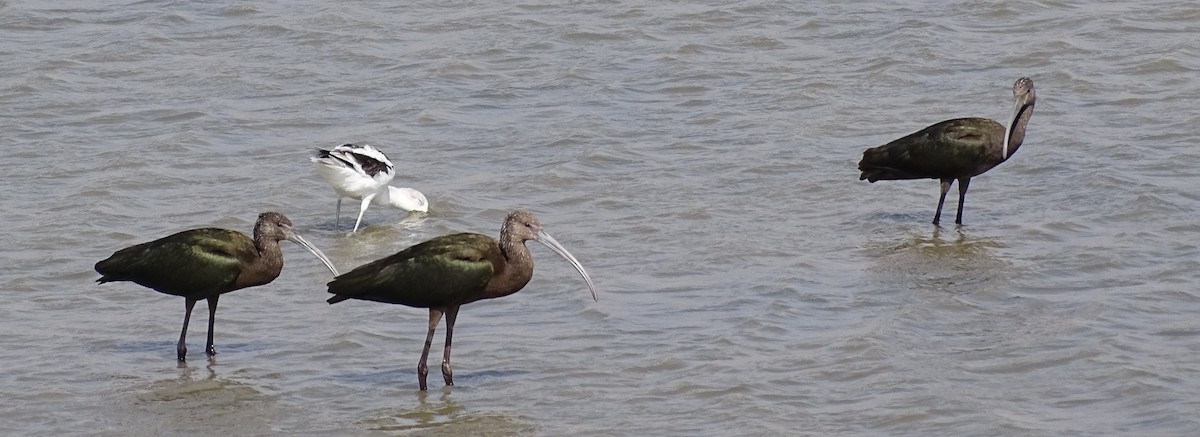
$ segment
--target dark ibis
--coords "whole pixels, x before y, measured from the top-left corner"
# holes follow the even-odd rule
[[[540,242],[565,259],[582,275],[591,292],[593,299],[597,299],[595,287],[580,262],[545,231],[533,215],[524,211],[514,211],[508,215],[501,229],[499,241],[478,233],[459,233],[437,237],[407,248],[395,254],[361,266],[336,278],[328,284],[328,291],[336,295],[328,300],[331,305],[348,299],[357,299],[429,309],[428,331],[418,368],[420,390],[427,390],[427,361],[435,330],[443,315],[446,319],[445,344],[441,369],[446,385],[453,385],[450,363],[451,343],[455,321],[461,305],[484,299],[498,298],[519,292],[530,280],[535,266],[525,242],[531,239]]]
[[[993,120],[985,118],[961,118],[943,121],[884,145],[866,150],[858,167],[861,171],[860,180],[865,179],[872,183],[879,180],[940,179],[940,196],[933,223],[938,224],[946,195],[954,181],[959,181],[959,201],[955,223],[961,226],[964,202],[971,178],[979,175],[1007,160],[1023,143],[1027,125],[1033,112],[1036,99],[1034,85],[1031,79],[1023,77],[1016,81],[1013,87],[1014,104],[1012,116],[1007,127]]]
[[[359,214],[353,232],[357,232],[363,216],[370,204],[388,205],[408,211],[428,212],[428,201],[422,193],[412,188],[397,188],[389,185],[395,175],[394,165],[382,152],[367,144],[342,144],[330,150],[317,149],[309,159],[315,164],[319,174],[339,194],[335,219],[335,229],[339,226],[341,201],[343,197],[349,197],[361,201]]]
[[[185,315],[181,334],[177,344],[177,356],[180,363],[185,361],[187,328],[194,305],[201,299],[207,299],[209,313],[206,352],[210,357],[216,354],[213,342],[214,317],[220,295],[235,290],[269,283],[280,274],[284,262],[278,241],[289,240],[299,244],[317,256],[334,275],[338,273],[330,260],[319,250],[294,231],[292,222],[280,213],[266,212],[259,215],[253,231],[253,239],[240,232],[216,228],[192,229],[116,251],[112,256],[95,264],[95,270],[103,276],[95,282],[131,281],[159,292],[185,297]]]

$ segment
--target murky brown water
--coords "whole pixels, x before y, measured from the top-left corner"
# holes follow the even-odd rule
[[[591,2],[568,5],[422,2],[415,4],[137,2],[133,3],[0,1],[0,139],[8,157],[0,162],[4,288],[0,429],[8,434],[629,435],[940,434],[944,435],[1193,434],[1200,428],[1200,295],[1197,291],[1200,62],[1200,7],[1192,2],[848,2],[801,6],[775,1],[727,3]],[[417,392],[415,370],[427,319],[423,310],[365,302],[325,305],[327,271],[305,251],[288,243],[284,274],[272,284],[226,295],[217,316],[217,359],[202,359],[205,311],[197,311],[190,336],[193,361],[180,369],[173,358],[184,302],[129,283],[96,285],[92,264],[119,248],[192,227],[218,226],[247,231],[260,211],[282,211],[344,271],[436,235],[466,230],[495,234],[507,210],[529,208],[586,265],[601,291],[595,304],[571,267],[537,244],[538,269],[530,286],[512,297],[464,306],[455,336],[455,387],[444,389],[434,370],[429,393]],[[1024,147],[1008,162],[973,181],[962,229],[928,225],[936,202],[936,181],[860,183],[855,166],[862,151],[946,118],[1008,115],[1012,81],[1032,76],[1040,96]],[[411,217],[383,208],[368,210],[365,230],[354,235],[333,231],[334,193],[319,180],[306,157],[310,149],[349,141],[375,143],[399,164],[396,185],[416,187],[431,199],[431,214]]]

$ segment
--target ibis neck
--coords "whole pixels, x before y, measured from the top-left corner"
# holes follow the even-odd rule
[[[236,288],[242,288],[266,284],[275,279],[281,272],[283,264],[283,259],[279,241],[264,235],[256,229],[254,237],[254,245],[258,256],[252,259],[239,275],[235,281]]]
[[[1020,108],[1018,113],[1012,122],[1012,124],[1008,147],[1008,157],[1010,157],[1019,149],[1023,142],[1025,135],[1027,126],[1029,122],[1034,108],[1032,104],[1026,104]]]
[[[524,241],[502,232],[499,248],[503,259],[500,263],[493,263],[495,273],[492,280],[488,282],[485,292],[487,298],[496,298],[513,294],[520,290],[531,280],[533,269],[533,261],[530,253]]]

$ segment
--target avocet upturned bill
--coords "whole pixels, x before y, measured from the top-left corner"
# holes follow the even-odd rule
[[[395,170],[391,161],[380,151],[370,145],[342,144],[330,150],[317,149],[310,159],[315,165],[322,178],[338,192],[338,201],[335,222],[335,229],[339,226],[341,199],[346,196],[361,201],[360,210],[353,232],[359,228],[363,215],[371,203],[379,205],[389,205],[409,211],[428,212],[428,202],[423,194],[413,188],[400,188],[388,186],[395,175]]]

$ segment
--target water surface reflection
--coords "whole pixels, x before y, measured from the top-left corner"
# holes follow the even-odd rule
[[[993,237],[971,235],[960,228],[951,230],[935,227],[930,233],[911,234],[903,240],[879,244],[866,249],[874,260],[869,270],[880,283],[911,290],[940,291],[955,294],[985,293],[998,291],[1008,285],[1011,274],[1012,264],[994,254],[996,249],[1004,248],[1005,244]]]
[[[140,418],[136,423],[130,423],[125,429],[131,435],[192,434],[211,434],[227,432],[238,435],[254,435],[269,434],[272,429],[271,423],[282,416],[274,395],[268,394],[259,388],[244,382],[218,376],[215,362],[211,360],[201,367],[181,363],[177,377],[150,382],[148,386],[129,389],[135,399],[126,406],[136,410],[120,416]]]
[[[409,435],[458,435],[491,436],[527,435],[538,430],[529,418],[515,414],[502,412],[488,413],[470,410],[451,398],[449,386],[440,390],[422,391],[417,392],[418,401],[416,405],[379,410],[371,413],[360,424],[371,431],[399,432]]]

